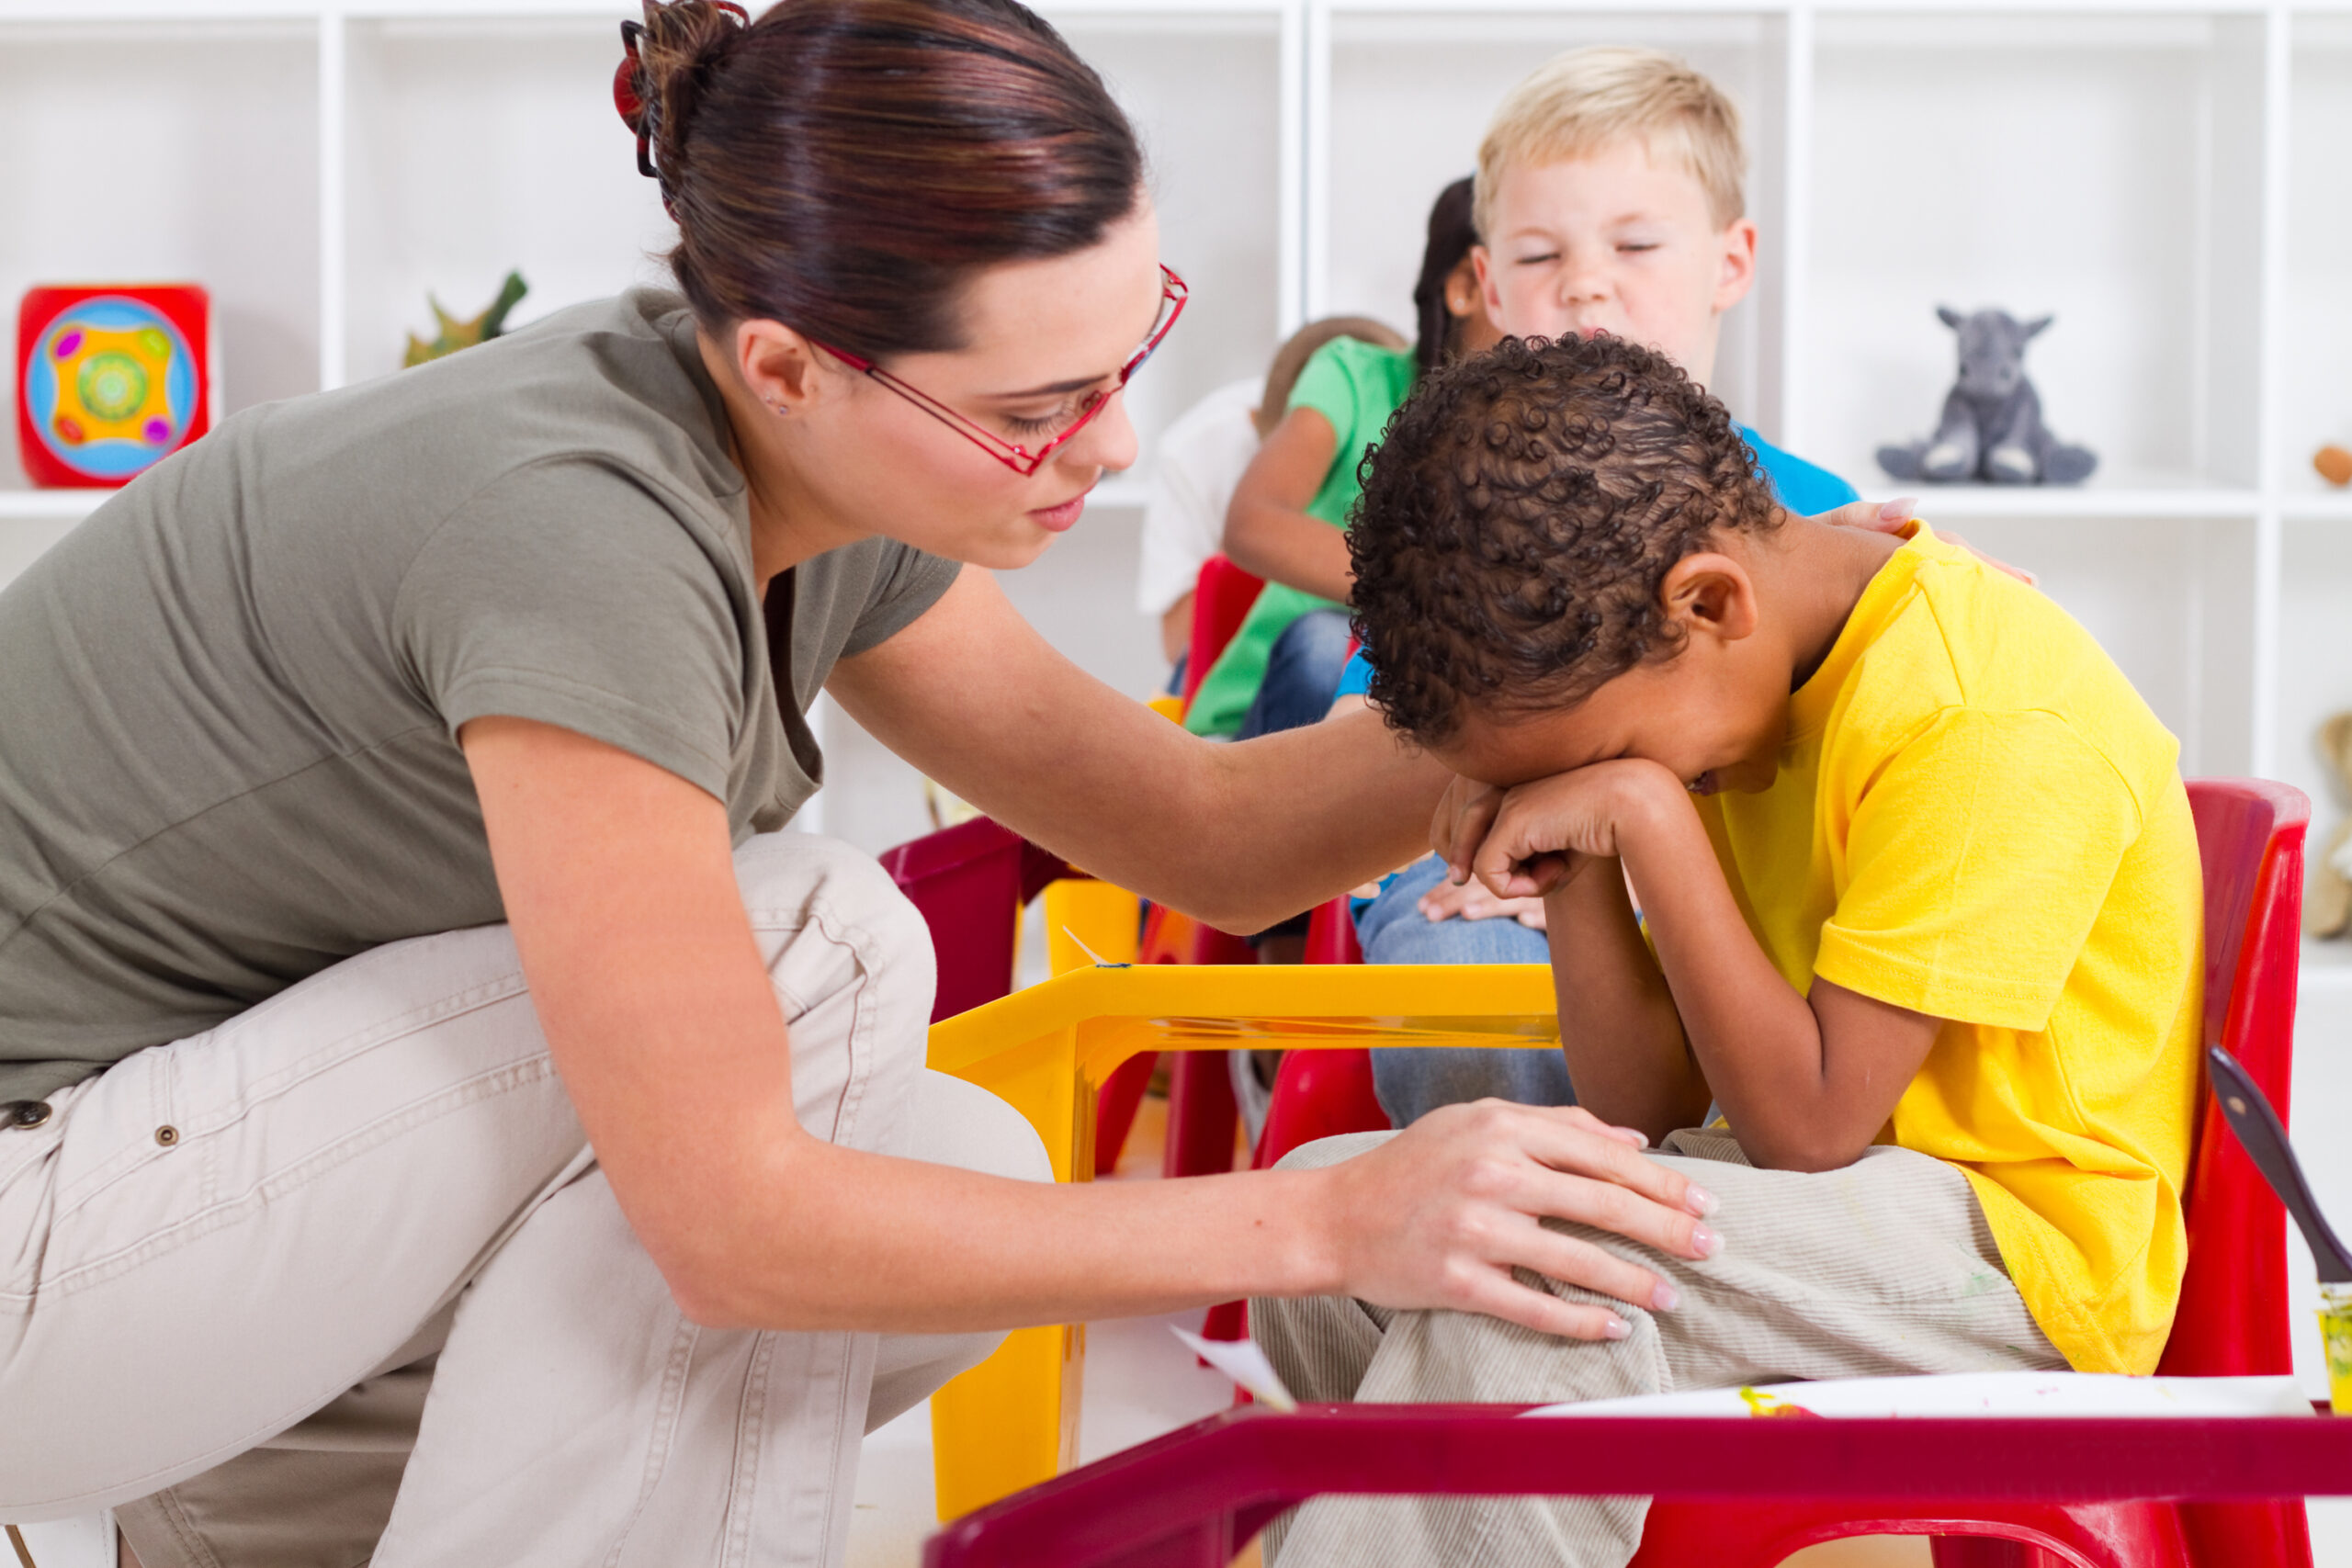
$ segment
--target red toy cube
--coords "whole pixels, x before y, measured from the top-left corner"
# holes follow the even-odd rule
[[[214,345],[209,296],[197,285],[167,284],[33,288],[20,303],[16,356],[18,440],[23,468],[36,484],[47,487],[118,487],[209,429]]]

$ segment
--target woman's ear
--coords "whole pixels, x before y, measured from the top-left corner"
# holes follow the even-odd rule
[[[1686,637],[1705,637],[1724,645],[1743,640],[1756,633],[1759,618],[1754,583],[1742,564],[1724,553],[1704,552],[1683,558],[1668,570],[1660,588],[1661,609],[1668,622],[1678,626]]]
[[[839,366],[796,330],[773,320],[746,320],[735,328],[734,367],[752,394],[778,413],[800,412],[819,395],[829,372]]]

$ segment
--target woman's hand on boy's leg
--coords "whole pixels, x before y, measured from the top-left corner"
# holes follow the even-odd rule
[[[1565,1338],[1623,1338],[1626,1320],[1605,1308],[1576,1304],[1517,1282],[1510,1270],[1522,1269],[1653,1310],[1672,1310],[1679,1297],[1659,1275],[1579,1238],[1544,1227],[1547,1217],[1600,1230],[1668,1255],[1701,1259],[1719,1252],[1722,1241],[1702,1222],[1716,1206],[1713,1197],[1679,1171],[1645,1156],[1642,1134],[1604,1123],[1579,1107],[1531,1107],[1491,1100],[1439,1108],[1378,1147],[1323,1171],[1333,1213],[1323,1233],[1340,1239],[1343,1292],[1389,1307],[1478,1312]]]
[[[1890,534],[1899,533],[1917,513],[1918,498],[1906,497],[1883,502],[1858,501],[1815,517],[1815,521]],[[2037,574],[1995,558],[1975,547],[1958,535],[1937,530],[1937,536],[1972,554],[1988,565],[2030,585],[2038,585]]]

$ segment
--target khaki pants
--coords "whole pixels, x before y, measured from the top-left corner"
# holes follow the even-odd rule
[[[1679,1289],[1682,1304],[1670,1314],[1616,1306],[1634,1332],[1622,1342],[1566,1341],[1484,1316],[1448,1312],[1395,1312],[1347,1298],[1252,1301],[1250,1322],[1277,1371],[1299,1399],[1318,1402],[1566,1402],[1793,1380],[2064,1368],[2066,1364],[2027,1312],[2004,1267],[1973,1190],[1955,1168],[1908,1150],[1877,1145],[1847,1168],[1817,1175],[1754,1169],[1726,1134],[1691,1131],[1670,1135],[1662,1155],[1722,1201],[1710,1224],[1725,1240],[1716,1258],[1698,1263],[1660,1256],[1599,1231],[1546,1222],[1658,1271]],[[1623,1568],[1639,1546],[1647,1498],[1320,1498],[1278,1522],[1268,1541],[1282,1568],[1366,1568],[1374,1564],[1429,1564],[1453,1568]],[[1335,1165],[1395,1134],[1366,1134],[1321,1141],[1294,1152],[1285,1168]],[[1590,1292],[1522,1273],[1521,1280],[1571,1301],[1602,1301]]]
[[[209,1033],[141,1053],[57,1097],[46,1125],[0,1133],[0,1520],[34,1521],[113,1508],[149,1568],[423,1568],[827,1564],[843,1555],[860,1436],[990,1351],[1001,1337],[707,1331],[684,1319],[596,1168],[552,1065],[503,926],[392,943],[317,975]],[[933,969],[926,929],[872,859],[833,841],[789,832],[754,840],[737,853],[738,879],[789,1025],[797,1115],[808,1131],[836,1144],[1042,1179],[1050,1172],[1035,1134],[1001,1100],[922,1068]]]

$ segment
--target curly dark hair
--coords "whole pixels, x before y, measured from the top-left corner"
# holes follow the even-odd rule
[[[1355,576],[1353,626],[1374,666],[1370,694],[1392,727],[1424,745],[1450,739],[1470,706],[1501,717],[1570,706],[1639,663],[1673,657],[1680,638],[1660,608],[1665,574],[1720,529],[1777,529],[1783,514],[1727,410],[1662,354],[1605,335],[1557,341],[1507,339],[1491,351],[1426,374],[1360,467],[1363,486],[1348,534]]]

